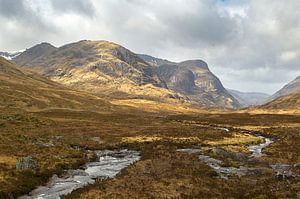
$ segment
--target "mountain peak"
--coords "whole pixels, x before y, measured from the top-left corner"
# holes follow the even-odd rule
[[[12,59],[12,60],[20,65],[22,65],[45,54],[50,53],[56,50],[57,48],[49,43],[45,42],[43,42],[41,43],[36,45],[28,49],[27,49],[19,55]]]
[[[208,71],[209,67],[208,69],[208,64],[202,60],[201,59],[198,59],[194,60],[187,60],[179,63],[180,66],[185,67],[197,67],[205,69],[207,69]]]

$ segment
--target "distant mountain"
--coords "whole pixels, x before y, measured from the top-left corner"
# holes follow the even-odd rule
[[[171,62],[166,60],[164,60],[162,65],[157,65],[156,71],[160,78],[166,82],[168,87],[172,90],[188,97],[192,102],[196,102],[208,106],[214,106],[234,108],[241,107],[238,101],[228,93],[228,92],[223,86],[221,82],[209,69],[207,64],[202,60],[190,60],[178,63]],[[160,63],[157,60],[156,63]],[[148,61],[147,59],[144,61]]]
[[[0,52],[0,57],[2,57],[6,59],[7,60],[11,60],[18,56],[23,52],[26,50],[20,50],[22,51],[8,52]]]
[[[298,112],[300,111],[300,91],[296,92],[294,92],[287,95],[282,96],[277,98],[276,99],[265,104],[259,107],[262,109],[275,110],[281,109],[279,110],[289,110],[293,111]]]
[[[289,95],[287,94],[293,93],[299,91],[300,91],[300,76],[298,76],[298,77],[289,83],[287,84],[282,88],[270,97],[269,100],[270,101],[279,97],[282,96]]]
[[[53,108],[63,108],[87,110],[109,110],[112,105],[96,96],[83,92],[74,91],[33,72],[17,66],[1,57],[0,58],[0,108],[18,108],[28,110],[33,110]]]
[[[236,98],[243,107],[247,107],[253,105],[259,105],[263,103],[271,96],[267,94],[266,93],[254,92],[241,92],[236,90],[228,89],[227,89],[232,96]]]
[[[43,43],[28,49],[24,53],[13,59],[15,63],[23,67],[31,69],[57,82],[70,86],[70,87],[95,93],[99,95],[103,95],[121,99],[134,98],[156,100],[174,100],[187,101],[206,106],[236,108],[240,106],[239,102],[227,92],[220,81],[209,69],[206,63],[201,60],[191,60],[179,63],[172,62],[167,60],[161,59],[146,55],[138,55],[119,45],[108,41],[84,41],[73,43],[57,48],[47,43]]]

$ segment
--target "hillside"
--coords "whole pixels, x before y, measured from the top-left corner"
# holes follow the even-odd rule
[[[117,98],[173,98],[180,99],[179,95],[167,89],[165,84],[153,71],[150,65],[146,63],[133,53],[123,47],[113,43],[105,41],[86,41],[86,40],[63,46],[52,51],[44,53],[37,57],[29,60],[23,58],[24,54],[36,48],[36,46],[29,49],[12,61],[19,65],[33,70],[55,81],[69,86],[74,88],[91,92],[102,95],[108,95]]]
[[[230,94],[238,100],[240,104],[244,107],[247,107],[253,105],[259,105],[265,102],[270,95],[266,94],[267,93],[251,92],[243,92],[235,90],[229,89],[227,89]]]
[[[300,111],[300,92],[295,92],[290,94],[276,98],[276,99],[261,106],[259,107],[263,109],[275,110],[279,109],[286,110],[295,110]]]
[[[111,105],[97,97],[83,92],[74,91],[64,87],[59,84],[32,72],[19,67],[0,57],[0,108],[19,108],[32,111],[37,110],[51,108],[85,109],[86,110],[97,110],[102,111],[110,109]]]
[[[294,80],[287,84],[282,88],[270,97],[269,100],[270,101],[277,98],[281,96],[287,95],[294,92],[300,91],[300,76],[299,76],[294,79]]]

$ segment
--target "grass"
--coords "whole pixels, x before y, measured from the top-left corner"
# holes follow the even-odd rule
[[[79,166],[87,161],[84,151],[76,150],[75,146],[92,149],[113,149],[128,148],[142,151],[142,160],[126,169],[114,180],[102,181],[93,186],[77,191],[68,197],[73,198],[96,198],[117,197],[145,198],[149,197],[160,198],[169,196],[190,198],[195,197],[220,198],[222,195],[235,198],[250,198],[265,195],[269,197],[292,197],[299,188],[299,181],[292,179],[291,184],[286,188],[283,182],[278,181],[270,175],[255,179],[248,177],[226,181],[215,178],[216,174],[194,156],[175,152],[176,148],[192,148],[205,147],[209,149],[219,147],[234,151],[245,151],[245,145],[259,141],[251,135],[239,133],[243,127],[248,127],[264,135],[278,140],[266,150],[267,156],[262,159],[274,163],[278,162],[295,163],[300,162],[300,157],[298,144],[299,136],[299,115],[272,115],[226,114],[187,114],[147,113],[134,109],[108,113],[103,112],[75,111],[67,109],[57,109],[29,112],[24,112],[12,109],[0,112],[0,172],[0,194],[18,196],[27,192],[36,186],[45,182],[53,173],[62,174],[65,169]],[[29,155],[38,160],[40,167],[37,173],[31,173],[27,171],[16,171],[14,166],[17,159]],[[217,128],[223,126],[230,128],[230,133]],[[95,141],[94,137],[98,137],[102,142]],[[252,190],[246,189],[250,186],[255,188]],[[235,165],[235,161],[228,164]]]

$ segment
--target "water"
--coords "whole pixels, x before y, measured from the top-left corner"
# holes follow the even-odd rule
[[[98,157],[99,157],[98,161],[85,164],[85,169],[69,170],[67,177],[58,177],[54,175],[46,186],[41,186],[32,191],[31,193],[25,196],[20,197],[19,199],[59,199],[61,195],[66,195],[79,188],[95,183],[95,179],[100,178],[104,179],[108,178],[112,178],[116,176],[122,169],[139,160],[140,156],[139,152],[135,151],[126,150],[116,151],[112,151],[107,150],[96,152]]]
[[[228,176],[235,175],[239,176],[252,175],[261,175],[263,174],[263,170],[259,168],[250,168],[243,166],[237,167],[239,168],[233,167],[225,167],[221,166],[223,162],[220,160],[204,155],[199,155],[199,159],[214,170],[220,177],[224,179],[228,179]],[[274,142],[270,139],[262,136],[258,136],[256,137],[264,140],[264,142],[263,143],[256,145],[252,145],[248,146],[249,151],[252,153],[250,157],[262,157],[264,154],[262,152],[263,149],[268,146]],[[196,149],[178,149],[177,151],[185,152],[190,154],[199,152],[202,150]]]
[[[266,138],[262,136],[258,136],[256,137],[264,140],[264,143],[262,143],[258,145],[250,145],[248,148],[250,152],[252,152],[251,158],[252,157],[261,157],[265,155],[262,152],[263,149],[273,143],[273,142],[270,138]]]

